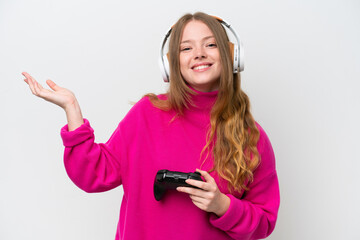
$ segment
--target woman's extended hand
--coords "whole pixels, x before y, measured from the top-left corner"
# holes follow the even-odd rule
[[[224,194],[220,192],[214,179],[210,175],[210,174],[204,171],[197,169],[196,171],[201,173],[203,178],[204,176],[205,182],[189,179],[186,180],[186,183],[197,187],[201,189],[199,189],[188,187],[179,187],[176,189],[180,192],[188,193],[194,204],[199,208],[205,211],[214,213],[220,217],[225,214],[228,209],[230,205],[230,198]]]
[[[46,89],[41,86],[31,75],[26,72],[21,73],[25,76],[25,77],[24,81],[28,84],[33,94],[45,100],[53,103],[61,107],[65,110],[70,107],[74,106],[77,102],[75,95],[69,90],[58,86],[53,81],[49,80],[46,81],[47,85],[53,90]]]
[[[71,131],[76,129],[81,126],[84,122],[81,111],[80,107],[74,94],[70,90],[57,86],[53,81],[49,80],[46,81],[47,85],[53,90],[46,89],[41,86],[34,78],[24,71],[23,73],[22,73],[25,77],[24,81],[28,84],[33,94],[45,100],[53,103],[59,106],[65,110],[67,118],[68,124],[68,130]]]

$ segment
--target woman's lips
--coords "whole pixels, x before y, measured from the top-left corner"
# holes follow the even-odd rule
[[[192,67],[192,69],[196,72],[200,72],[208,70],[212,65],[213,64],[207,63],[203,63],[201,64],[197,64]]]

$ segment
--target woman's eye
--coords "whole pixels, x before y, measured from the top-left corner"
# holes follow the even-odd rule
[[[216,47],[218,46],[214,43],[210,43],[209,45],[208,43],[208,47]]]
[[[190,47],[184,47],[180,49],[182,50],[180,51],[187,51],[191,49]]]

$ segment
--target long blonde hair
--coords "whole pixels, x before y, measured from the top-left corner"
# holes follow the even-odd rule
[[[213,167],[209,172],[216,171],[218,175],[228,183],[228,188],[230,192],[234,191],[249,190],[246,186],[248,182],[253,180],[253,172],[260,162],[260,158],[257,148],[257,144],[259,137],[259,131],[250,112],[250,104],[248,96],[241,90],[240,83],[240,74],[234,74],[233,70],[232,55],[230,51],[229,42],[226,32],[219,21],[211,16],[201,12],[193,14],[187,14],[179,19],[172,29],[169,45],[170,85],[168,91],[166,100],[161,100],[154,94],[146,94],[154,106],[164,110],[174,109],[180,115],[182,115],[184,108],[188,108],[191,103],[191,95],[196,94],[192,89],[188,87],[180,72],[180,64],[179,60],[180,44],[183,30],[186,24],[192,20],[199,20],[206,24],[213,33],[220,54],[222,69],[217,99],[210,113],[210,127],[207,134],[206,143],[201,153],[213,154]]]

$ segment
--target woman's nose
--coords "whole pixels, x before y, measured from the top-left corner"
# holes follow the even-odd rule
[[[206,58],[206,52],[204,48],[203,47],[199,47],[195,49],[194,56],[195,59],[199,59]]]

